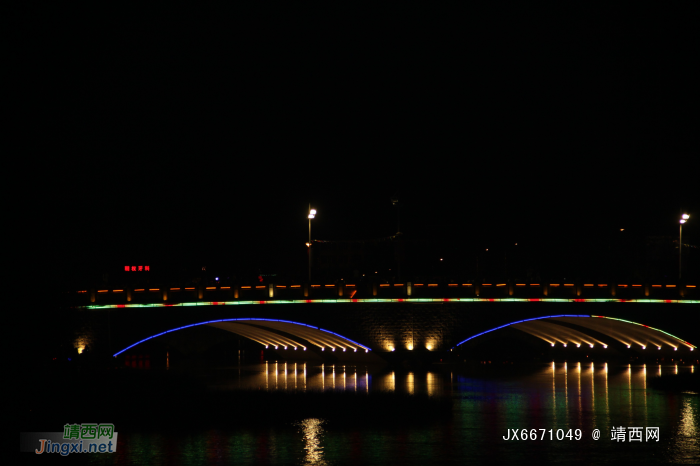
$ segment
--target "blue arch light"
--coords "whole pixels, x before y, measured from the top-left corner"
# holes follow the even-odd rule
[[[488,333],[516,324],[529,321],[539,320],[551,318],[564,317],[593,317],[590,315],[553,315],[549,316],[539,317],[521,320],[512,322],[489,330],[479,333],[468,338],[459,343],[452,348],[453,349],[475,338]]]
[[[133,344],[114,354],[113,357],[116,357],[126,351],[142,343],[154,338],[183,329],[196,326],[219,322],[242,321],[260,321],[279,322],[290,323],[306,327],[335,335],[364,349],[367,351],[371,351],[371,349],[361,344],[343,336],[337,333],[302,323],[292,321],[277,319],[251,318],[235,318],[233,319],[220,319],[202,322],[188,325],[172,329],[146,338]]]

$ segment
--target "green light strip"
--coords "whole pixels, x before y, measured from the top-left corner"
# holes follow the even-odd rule
[[[591,317],[605,318],[606,319],[621,321],[627,323],[638,325],[647,328],[663,333],[681,342],[694,348],[698,348],[694,345],[690,344],[690,343],[671,334],[662,330],[655,328],[642,324],[636,322],[630,321],[624,319],[601,316],[592,315]]]
[[[75,306],[79,309],[99,310],[99,309],[138,308],[195,306],[208,306],[223,305],[227,306],[265,304],[279,304],[334,303],[398,303],[403,302],[414,303],[437,302],[554,302],[558,303],[571,302],[594,302],[598,303],[609,302],[659,303],[700,304],[700,300],[667,300],[645,299],[634,300],[626,299],[571,299],[549,298],[532,299],[518,298],[398,298],[392,299],[373,298],[369,299],[332,299],[310,300],[266,300],[244,301],[198,302],[189,302],[172,304],[162,303],[129,304]]]

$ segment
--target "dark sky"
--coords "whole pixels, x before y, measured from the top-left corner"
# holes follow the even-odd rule
[[[482,11],[408,3],[370,10],[359,7],[259,6],[257,10],[216,10],[179,6],[134,10],[118,7],[83,10],[44,5],[16,14],[16,60],[22,81],[20,121],[29,128],[21,157],[30,161],[25,173],[41,227],[34,230],[52,264],[74,268],[131,261],[188,260],[237,260],[238,255],[277,257],[306,241],[308,202],[319,211],[312,233],[318,239],[372,239],[395,233],[397,220],[389,197],[401,191],[403,232],[414,238],[474,244],[569,238],[583,239],[624,228],[644,234],[677,235],[677,216],[682,208],[700,221],[698,186],[698,14],[675,5],[547,9],[531,5]],[[698,229],[689,221],[686,234],[697,236]]]

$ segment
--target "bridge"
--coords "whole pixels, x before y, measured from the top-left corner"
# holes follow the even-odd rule
[[[688,327],[688,322],[696,320],[699,302],[694,285],[554,283],[538,284],[503,283],[463,284],[389,284],[370,284],[278,285],[273,284],[224,287],[164,287],[103,290],[83,290],[71,296],[74,310],[86,319],[101,323],[103,336],[77,335],[76,346],[104,341],[105,319],[113,330],[114,342],[111,355],[122,357],[160,341],[174,342],[174,335],[198,331],[202,341],[215,340],[222,330],[256,344],[258,348],[276,352],[282,358],[315,358],[337,361],[356,361],[390,357],[392,353],[419,353],[448,356],[475,353],[480,347],[493,349],[492,340],[518,342],[538,351],[546,348],[575,355],[584,351],[601,358],[609,355],[652,358],[697,358],[696,347],[687,340],[698,339],[697,330]]]
[[[175,302],[261,300],[336,299],[371,298],[522,298],[639,299],[700,299],[700,292],[697,285],[677,283],[626,283],[614,282],[526,283],[507,281],[488,283],[378,283],[286,284],[255,284],[224,286],[220,285],[208,286],[204,285],[178,286],[166,285],[134,287],[130,286],[108,289],[90,288],[71,293],[74,303],[95,304]]]

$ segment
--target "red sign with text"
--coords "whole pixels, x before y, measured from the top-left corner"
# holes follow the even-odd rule
[[[146,265],[147,266],[140,266],[142,265],[136,266],[130,266],[126,265],[128,266],[124,266],[124,270],[128,272],[131,271],[150,271],[150,266]]]

